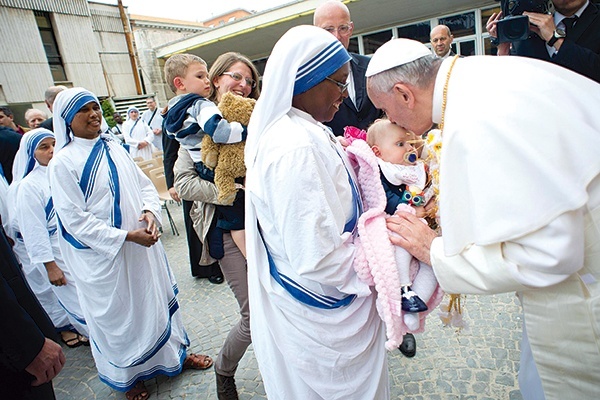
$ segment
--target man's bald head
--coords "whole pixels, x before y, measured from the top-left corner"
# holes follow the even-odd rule
[[[67,87],[62,85],[59,85],[55,86],[51,86],[47,89],[46,90],[44,95],[45,99],[45,102],[48,108],[52,111],[52,107],[55,99],[58,93],[66,89],[67,89]]]
[[[450,47],[453,40],[453,36],[449,28],[445,25],[438,25],[431,30],[430,35],[430,40],[434,50],[435,54],[439,57],[444,57],[450,51]]]
[[[353,29],[353,25],[348,7],[343,3],[337,0],[329,0],[319,6],[315,9],[313,20],[313,25],[324,29],[333,34],[342,44],[348,50],[350,36],[352,35]]]

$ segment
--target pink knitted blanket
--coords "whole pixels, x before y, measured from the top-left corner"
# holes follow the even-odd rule
[[[386,197],[381,181],[377,158],[364,140],[356,139],[345,149],[356,171],[365,210],[358,222],[357,256],[354,263],[354,267],[361,280],[376,288],[377,296],[377,309],[380,316],[385,323],[387,337],[386,348],[391,351],[395,349],[402,343],[403,335],[407,333],[408,329],[403,320],[403,312],[401,308],[401,296],[400,283],[396,266],[394,245],[390,242],[388,230],[386,226],[386,219],[389,215],[385,213]],[[439,285],[427,304],[428,310],[419,314],[420,318],[420,327],[415,333],[424,332],[425,318],[442,300],[443,293]],[[410,268],[412,280],[418,271],[419,265],[417,260],[413,258]]]

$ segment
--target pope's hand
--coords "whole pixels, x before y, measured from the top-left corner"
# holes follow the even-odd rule
[[[390,217],[386,220],[388,229],[398,235],[390,235],[390,241],[395,245],[397,245],[405,249],[416,258],[428,265],[431,265],[430,254],[431,243],[437,236],[436,232],[431,229],[416,216],[410,213],[404,212],[397,212],[394,216]]]

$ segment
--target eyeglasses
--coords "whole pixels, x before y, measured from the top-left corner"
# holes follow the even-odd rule
[[[250,78],[244,78],[240,73],[236,72],[223,72],[222,75],[227,75],[229,76],[236,81],[239,82],[243,79],[245,80],[246,84],[252,88],[253,90],[256,86],[256,81]]]
[[[344,82],[346,83],[339,82],[335,80],[328,77],[325,77],[325,80],[327,80],[333,83],[337,86],[341,93],[344,93],[347,89],[350,83],[351,82]]]
[[[337,28],[332,26],[327,27],[323,28],[328,32],[332,34],[335,34],[336,30],[339,35],[344,36],[349,34],[352,28],[352,21],[350,24],[346,24],[338,26]]]

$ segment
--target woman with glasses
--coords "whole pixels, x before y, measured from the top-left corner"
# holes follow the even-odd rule
[[[338,40],[320,27],[299,26],[289,30],[276,44],[266,66],[261,97],[257,102],[250,124],[245,157],[246,167],[248,278],[252,319],[251,330],[254,348],[268,399],[388,399],[389,391],[384,325],[377,315],[374,292],[359,277],[352,266],[357,255],[356,228],[362,209],[354,172],[340,144],[323,122],[331,120],[348,94],[346,88],[350,56]]]
[[[185,149],[180,149],[174,168],[175,179],[174,186],[180,198],[195,202],[190,216],[194,222],[195,228],[204,245],[203,251],[210,254],[204,254],[201,259],[206,260],[212,257],[218,259],[220,267],[240,307],[240,319],[231,329],[223,345],[215,362],[215,367],[218,399],[234,400],[238,398],[234,377],[238,364],[251,342],[250,333],[247,276],[247,269],[245,257],[234,242],[233,237],[236,233],[231,231],[230,227],[225,226],[221,212],[229,208],[243,220],[244,202],[244,191],[240,190],[233,206],[224,206],[217,201],[218,192],[214,184],[206,180],[201,179],[189,154]],[[229,52],[217,57],[208,74],[211,90],[208,98],[216,104],[220,102],[222,95],[228,92],[233,92],[241,96],[257,99],[259,95],[258,82],[258,72],[249,59],[239,53]]]

